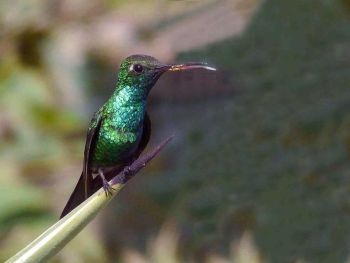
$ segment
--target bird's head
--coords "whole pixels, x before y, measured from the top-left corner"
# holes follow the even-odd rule
[[[144,90],[146,95],[147,94],[162,74],[169,71],[170,72],[193,69],[196,68],[201,68],[209,70],[215,70],[215,68],[210,67],[205,63],[199,63],[173,64],[169,65],[161,63],[153,57],[145,55],[133,55],[128,57],[121,63],[119,72],[118,77],[118,83],[122,86],[127,86],[136,88]]]

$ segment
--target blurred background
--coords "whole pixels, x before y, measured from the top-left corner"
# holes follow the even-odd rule
[[[323,0],[315,1],[293,0],[136,0],[132,1],[120,0],[13,0],[0,1],[0,261],[7,259],[55,222],[74,187],[81,172],[86,129],[92,114],[113,93],[119,62],[129,54],[142,53],[153,55],[163,62],[204,61],[219,68],[217,72],[197,71],[168,74],[163,76],[151,93],[148,106],[153,127],[150,148],[171,134],[176,136],[172,143],[144,170],[134,178],[103,212],[50,262],[124,262],[128,263],[165,262],[259,263],[264,262],[293,263],[300,262],[350,262],[350,0]]]

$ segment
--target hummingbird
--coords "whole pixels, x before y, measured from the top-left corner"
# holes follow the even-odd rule
[[[85,145],[83,167],[82,172],[77,184],[61,214],[60,218],[63,217],[94,193],[102,187],[107,195],[111,193],[111,187],[108,182],[116,175],[138,158],[148,143],[151,133],[151,123],[150,118],[146,110],[147,99],[150,91],[162,74],[166,72],[172,72],[200,68],[210,70],[217,70],[204,63],[200,62],[181,64],[164,64],[160,62],[155,58],[147,55],[131,55],[121,62],[116,87],[113,93],[106,103],[95,112],[88,127]]]

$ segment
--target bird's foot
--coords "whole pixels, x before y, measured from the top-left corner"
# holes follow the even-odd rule
[[[114,190],[115,190],[106,179],[104,175],[102,170],[100,169],[98,169],[98,172],[100,177],[102,181],[102,185],[105,193],[107,197],[108,196],[112,196]]]
[[[113,190],[115,190],[109,183],[108,181],[104,181],[103,184],[103,188],[106,195],[107,196],[112,196],[113,192]]]

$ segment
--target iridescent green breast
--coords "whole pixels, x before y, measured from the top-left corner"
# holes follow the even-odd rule
[[[113,95],[109,101],[100,109],[100,113],[103,117],[96,141],[92,153],[92,167],[105,167],[117,165],[122,163],[129,159],[134,155],[138,148],[142,135],[143,122],[145,113],[145,100],[135,100],[135,94],[132,93],[133,89],[126,87],[121,91]]]
[[[92,162],[92,167],[105,167],[117,165],[132,157],[138,147],[141,138],[142,132],[141,127],[138,131],[132,132],[124,132],[120,130],[111,128],[103,125],[101,128],[101,132],[99,133],[95,148],[94,147]]]

